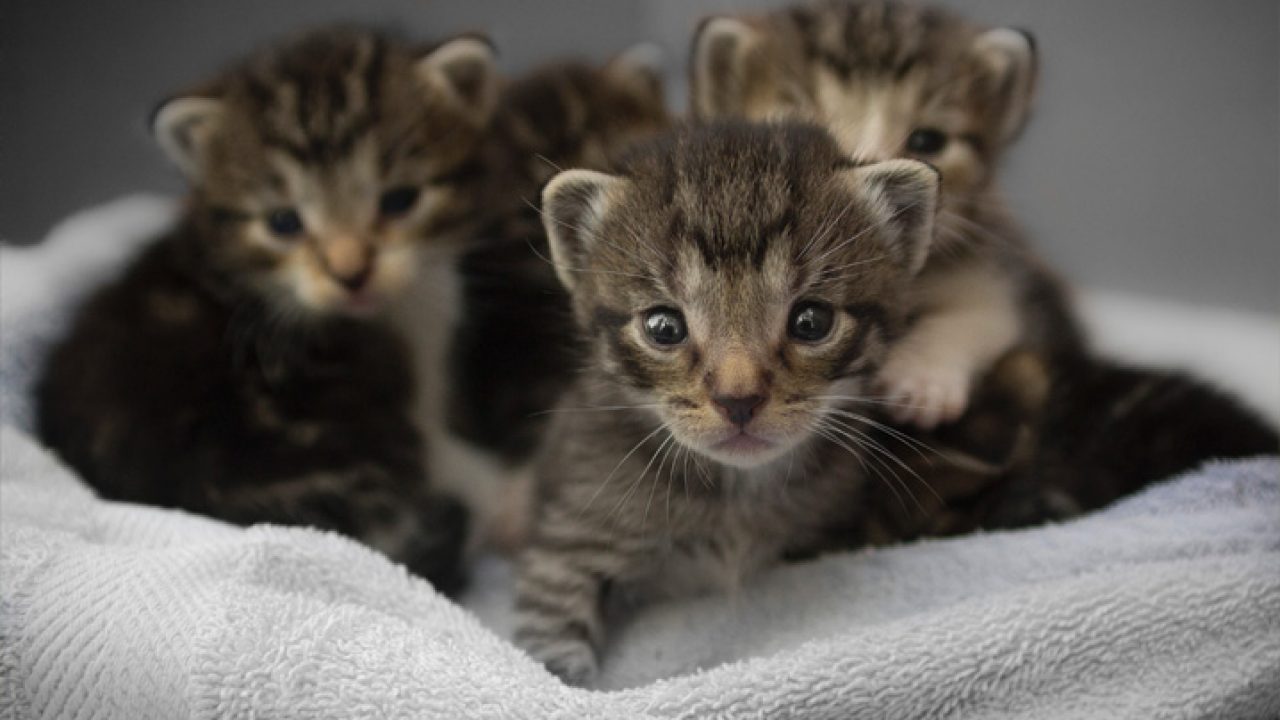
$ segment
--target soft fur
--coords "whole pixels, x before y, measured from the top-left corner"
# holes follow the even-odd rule
[[[153,120],[158,140],[192,183],[183,219],[118,279],[88,300],[65,340],[53,351],[38,392],[41,437],[106,496],[184,508],[244,523],[271,522],[307,524],[351,534],[397,558],[447,589],[457,584],[465,515],[456,502],[428,493],[419,438],[407,414],[414,386],[403,344],[378,318],[381,309],[412,283],[421,251],[450,240],[467,221],[458,206],[492,102],[488,96],[493,59],[487,45],[475,38],[457,38],[422,55],[375,34],[339,29],[319,31],[256,54],[199,89],[164,103]]]
[[[675,133],[636,149],[616,175],[580,170],[561,173],[544,190],[544,210],[555,268],[571,293],[574,313],[590,350],[590,364],[557,410],[538,475],[540,501],[532,545],[522,557],[518,587],[519,642],[569,682],[586,682],[596,673],[596,653],[605,636],[600,604],[607,588],[617,583],[647,589],[734,584],[746,574],[785,555],[819,544],[847,518],[865,478],[856,408],[906,320],[904,297],[932,239],[938,175],[921,162],[893,161],[863,167],[848,161],[831,136],[813,125],[750,125],[730,123]],[[676,346],[658,346],[644,334],[648,318],[660,307],[683,314],[688,338]],[[811,302],[831,310],[830,333],[813,342],[792,339],[787,328]]]

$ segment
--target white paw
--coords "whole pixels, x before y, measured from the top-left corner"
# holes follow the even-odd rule
[[[879,373],[878,381],[890,414],[897,422],[913,424],[924,429],[931,429],[939,424],[954,421],[964,413],[968,403],[970,388],[969,374],[966,370],[944,360],[910,352],[906,347],[892,353]]]

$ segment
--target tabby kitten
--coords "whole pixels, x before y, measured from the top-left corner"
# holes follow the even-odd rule
[[[155,138],[191,183],[186,209],[179,223],[81,309],[67,337],[53,350],[37,391],[40,436],[107,498],[178,507],[245,524],[260,522],[310,525],[347,533],[392,556],[447,590],[457,585],[466,514],[455,501],[427,490],[420,439],[409,417],[413,381],[403,344],[381,318],[382,309],[412,282],[418,254],[463,232],[467,219],[458,202],[492,108],[493,57],[487,43],[459,37],[422,54],[378,35],[350,29],[330,28],[258,53],[193,92],[163,103],[153,118]]]
[[[936,166],[943,177],[937,248],[921,272],[911,300],[914,325],[882,368],[879,380],[887,401],[897,402],[897,419],[927,428],[959,418],[967,405],[971,385],[1006,351],[1018,344],[1053,358],[1077,355],[1084,344],[1058,282],[1032,253],[1004,210],[994,183],[1000,159],[1026,122],[1038,73],[1035,46],[1029,33],[1006,28],[983,30],[942,9],[875,0],[824,0],[756,16],[705,20],[694,39],[691,66],[692,110],[697,117],[802,118],[825,126],[838,138],[845,152],[864,159],[915,158]]]
[[[600,605],[607,587],[698,587],[709,575],[727,585],[789,553],[804,551],[844,524],[862,489],[865,459],[856,448],[858,431],[844,417],[865,393],[906,321],[904,299],[931,243],[939,177],[927,164],[902,159],[864,166],[853,164],[830,136],[816,126],[727,123],[678,131],[639,147],[620,163],[619,175],[572,169],[555,177],[544,191],[543,204],[556,272],[572,296],[572,308],[591,358],[554,417],[538,470],[539,502],[533,537],[520,562],[517,588],[518,642],[567,682],[588,683],[597,671],[597,653],[605,638]]]
[[[580,363],[566,294],[554,275],[538,209],[541,187],[561,167],[603,169],[611,151],[662,129],[668,123],[658,62],[650,46],[636,46],[600,66],[568,61],[540,68],[510,82],[501,92],[487,144],[482,194],[486,222],[471,240],[474,247],[457,262],[458,287],[450,291],[458,314],[449,320],[448,354],[436,362],[447,397],[425,397],[420,414],[431,442],[431,477],[469,501],[479,539],[504,551],[519,546],[527,525],[532,456],[552,408]]]

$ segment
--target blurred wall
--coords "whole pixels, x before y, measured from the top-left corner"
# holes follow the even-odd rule
[[[1004,182],[1015,209],[1046,254],[1071,280],[1082,284],[1272,312],[1280,308],[1280,6],[1273,0],[1085,0],[1027,3],[1014,0],[954,0],[950,3],[983,22],[1027,27],[1037,34],[1044,63],[1038,114],[1009,160]],[[146,135],[143,120],[154,103],[265,39],[321,21],[353,20],[396,28],[424,40],[463,30],[485,30],[496,40],[505,69],[516,70],[563,53],[601,58],[640,40],[654,40],[668,50],[674,98],[683,98],[684,57],[692,25],[703,15],[779,4],[749,0],[474,0],[464,2],[319,0],[139,0],[100,2],[56,1],[0,4],[0,237],[22,242],[38,239],[55,220],[76,208],[134,190],[179,191],[180,185]]]

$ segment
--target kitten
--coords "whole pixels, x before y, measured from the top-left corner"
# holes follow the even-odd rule
[[[1064,520],[1105,506],[1148,485],[1194,469],[1206,461],[1280,453],[1280,434],[1262,417],[1235,398],[1186,373],[1127,366],[1102,358],[1082,357],[1072,363],[1054,362],[1022,348],[1007,353],[977,386],[971,406],[961,420],[907,440],[887,426],[867,428],[868,442],[895,454],[903,464],[893,469],[894,481],[870,485],[850,524],[850,532],[836,547],[880,545],[974,531],[1025,527],[1051,520]]]
[[[464,36],[420,54],[378,35],[350,29],[322,30],[254,55],[191,93],[165,102],[154,115],[155,138],[190,181],[190,193],[181,221],[114,281],[89,299],[52,355],[37,389],[41,438],[107,498],[178,507],[240,523],[303,524],[343,532],[387,553],[446,590],[457,586],[466,515],[456,501],[428,491],[409,403],[414,387],[405,348],[380,315],[412,281],[419,254],[464,232],[471,213],[459,205],[492,105],[493,56],[486,42]]]
[[[904,157],[926,161],[941,170],[943,182],[936,248],[914,289],[912,328],[883,367],[879,381],[886,400],[898,404],[896,419],[927,428],[959,418],[967,405],[971,384],[1008,350],[1018,344],[1052,358],[1078,356],[1084,344],[1060,285],[1030,249],[1004,210],[994,182],[1001,157],[1026,123],[1038,73],[1035,47],[1030,34],[1007,28],[983,30],[942,9],[875,0],[827,0],[750,17],[709,19],[700,26],[693,44],[691,67],[691,106],[696,117],[801,118],[826,126],[853,157],[877,159]]]
[[[445,395],[424,398],[418,414],[430,442],[432,478],[465,499],[474,513],[477,539],[504,551],[519,546],[527,525],[532,457],[549,414],[579,364],[567,297],[550,264],[538,204],[541,187],[560,167],[603,168],[611,151],[661,129],[668,123],[658,63],[651,48],[642,44],[599,66],[565,61],[540,68],[512,81],[501,91],[486,147],[484,179],[481,192],[486,221],[471,239],[472,248],[449,271],[457,277],[436,284],[437,291],[451,282],[449,306],[457,311],[447,322],[447,354],[432,361],[425,373],[440,376]]]
[[[617,176],[575,169],[558,175],[543,191],[545,221],[557,274],[568,290],[590,359],[553,418],[539,466],[539,504],[533,539],[521,557],[517,587],[518,642],[569,683],[587,683],[597,671],[597,653],[605,637],[600,604],[609,586],[699,587],[707,573],[728,585],[788,554],[801,552],[847,521],[866,476],[855,433],[841,417],[865,392],[906,322],[904,298],[931,245],[939,178],[928,165],[903,159],[858,167],[818,126],[726,123],[678,131],[638,148],[620,163]]]

